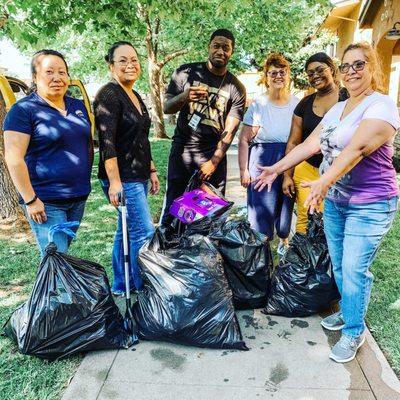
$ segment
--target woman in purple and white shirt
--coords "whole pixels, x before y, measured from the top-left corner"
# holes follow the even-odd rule
[[[323,159],[320,169],[321,176],[317,181],[303,183],[303,187],[309,187],[311,192],[306,202],[312,212],[319,208],[324,198],[324,225],[335,277],[341,296],[340,311],[324,319],[320,324],[328,330],[342,330],[341,340],[332,348],[330,358],[338,362],[347,362],[355,357],[357,349],[364,343],[365,317],[370,296],[373,277],[369,270],[384,235],[388,232],[396,212],[399,192],[395,171],[392,164],[393,148],[393,141],[396,131],[400,126],[400,118],[396,105],[388,96],[381,93],[381,71],[375,50],[367,43],[357,43],[346,47],[340,68],[343,83],[350,95],[348,100],[336,104],[330,109],[310,136],[279,162],[270,167],[263,167],[256,186],[260,190],[270,186],[278,175],[298,164],[312,155],[322,151]]]

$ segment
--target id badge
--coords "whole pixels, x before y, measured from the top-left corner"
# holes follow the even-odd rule
[[[195,111],[192,116],[188,124],[188,126],[194,130],[196,130],[202,119],[202,115]]]

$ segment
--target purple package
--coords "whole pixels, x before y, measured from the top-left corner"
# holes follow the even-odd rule
[[[175,199],[169,210],[170,214],[179,219],[183,224],[189,224],[213,213],[229,204],[227,201],[219,197],[214,194],[208,193],[201,189],[197,189],[185,193],[179,198]]]

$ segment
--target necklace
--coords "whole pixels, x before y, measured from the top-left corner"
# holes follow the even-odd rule
[[[316,97],[324,97],[329,95],[337,90],[337,86],[333,84],[332,84],[328,86],[329,87],[317,91]]]

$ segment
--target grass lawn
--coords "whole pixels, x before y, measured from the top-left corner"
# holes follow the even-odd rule
[[[367,322],[371,332],[393,368],[400,379],[400,212],[398,212],[391,230],[385,238],[374,263],[372,269],[374,276],[374,283],[371,300],[367,316]]]
[[[0,337],[0,400],[51,400],[60,399],[63,391],[73,375],[81,360],[79,356],[57,362],[49,363],[36,358],[21,355],[8,338]],[[70,253],[79,257],[95,261],[104,266],[111,278],[111,256],[113,240],[116,224],[116,211],[106,201],[96,177],[97,171],[97,156],[92,177],[92,192],[87,202],[85,213],[77,238],[71,246]],[[35,244],[13,242],[10,237],[10,240],[0,240],[0,328],[5,323],[11,312],[29,297],[39,263],[39,253]],[[158,169],[161,182],[161,192],[156,196],[148,196],[154,221],[158,220],[163,201],[168,154],[171,142],[167,140],[157,140],[152,142],[152,148],[153,158]]]
[[[394,368],[400,376],[400,306],[391,306],[400,298],[400,241],[400,214],[398,214],[393,228],[383,244],[373,268],[375,283],[368,316],[368,322],[372,332]],[[60,399],[61,395],[81,360],[79,356],[53,363],[48,363],[32,357],[23,356],[17,352],[16,347],[6,338],[0,337],[0,400],[47,400]],[[88,200],[85,215],[77,237],[70,249],[71,254],[98,262],[103,265],[111,277],[111,255],[116,216],[116,210],[106,202],[96,178],[97,168],[93,172],[93,190]],[[36,246],[28,243],[17,243],[10,240],[0,240],[0,325],[4,323],[12,311],[28,297],[34,281],[39,258]],[[158,196],[149,198],[153,219],[158,220],[164,194],[166,170],[170,141],[159,140],[152,142],[153,157],[159,171],[162,191]]]

